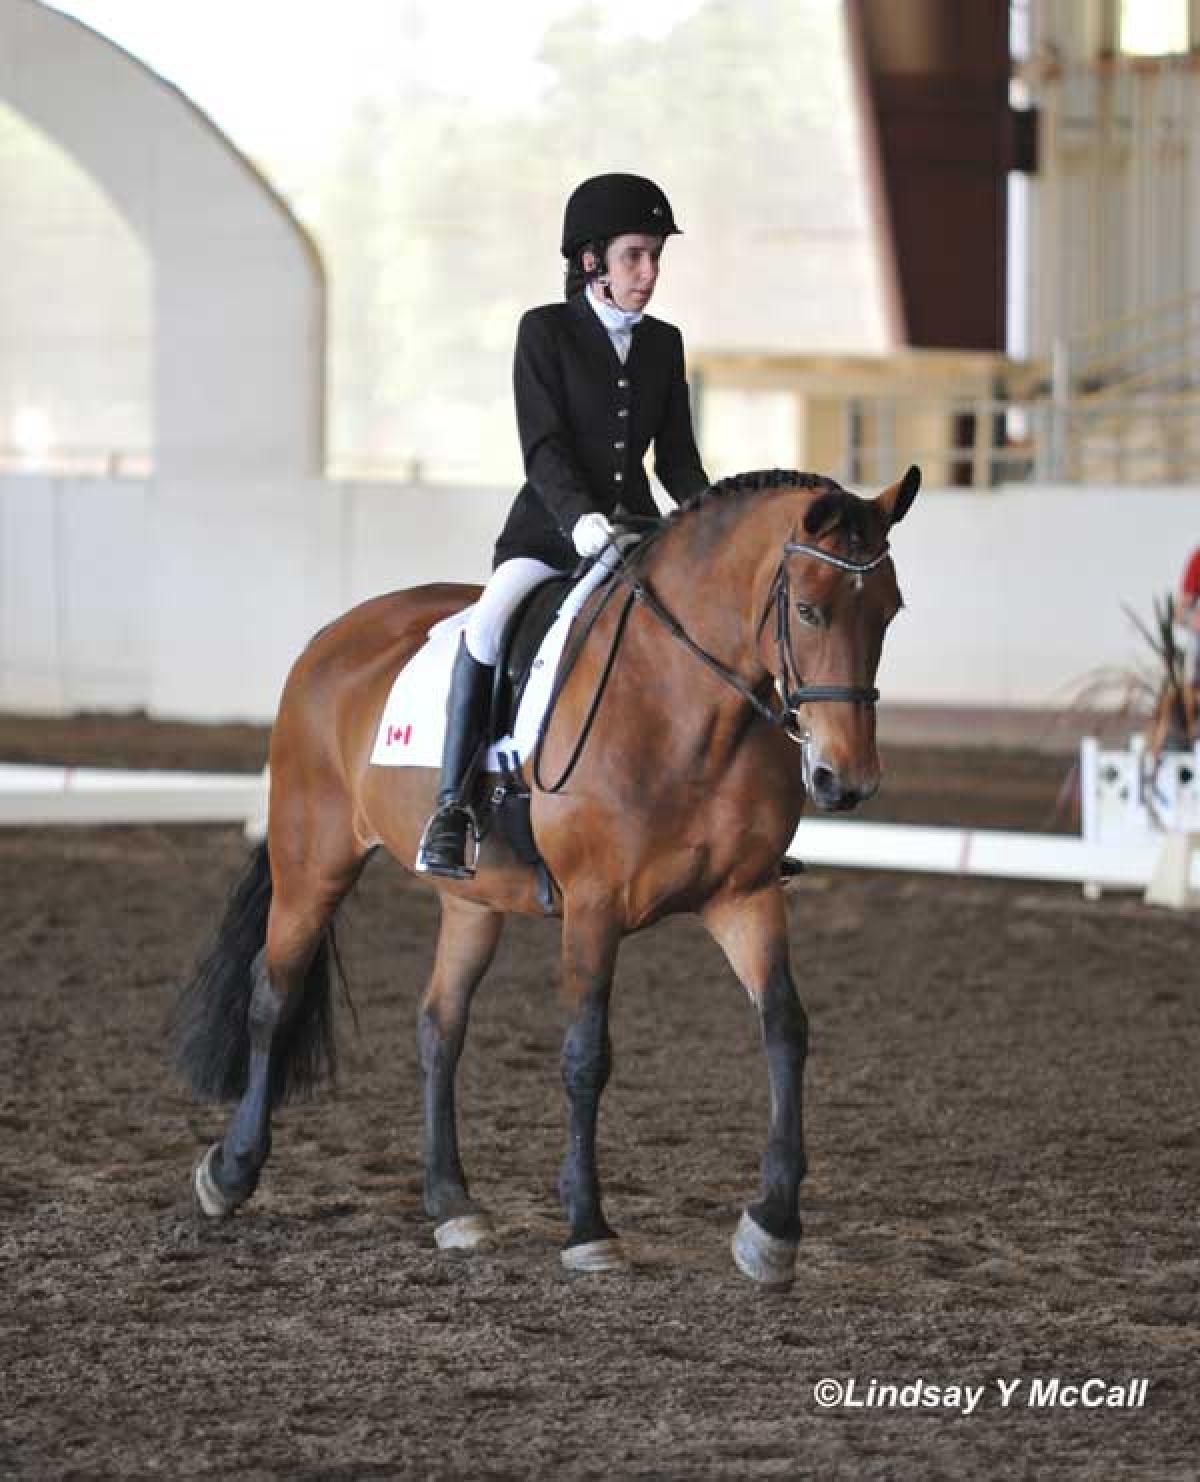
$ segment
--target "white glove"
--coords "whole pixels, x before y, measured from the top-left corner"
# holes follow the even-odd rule
[[[585,558],[594,558],[602,554],[609,545],[615,534],[615,528],[605,515],[599,512],[590,512],[579,519],[574,525],[571,538],[579,555]]]

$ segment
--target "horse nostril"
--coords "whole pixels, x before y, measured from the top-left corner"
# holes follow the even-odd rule
[[[837,771],[828,765],[818,764],[813,768],[811,778],[811,797],[821,809],[833,811],[845,811],[855,808],[864,798],[864,792],[855,787],[847,785]]]

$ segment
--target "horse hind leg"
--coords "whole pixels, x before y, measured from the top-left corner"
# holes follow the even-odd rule
[[[271,1148],[271,1113],[291,1092],[305,1092],[337,1068],[332,1019],[332,983],[337,966],[332,921],[339,904],[357,880],[367,855],[346,837],[330,861],[285,848],[272,850],[271,863],[273,892],[266,924],[265,944],[253,959],[251,988],[242,1027],[245,1068],[239,1101],[220,1141],[212,1146],[194,1171],[193,1188],[200,1210],[210,1218],[225,1218],[254,1194]]]
[[[192,1179],[196,1201],[203,1215],[218,1219],[228,1216],[253,1195],[270,1151],[270,1119],[273,1102],[272,1079],[278,1080],[278,1069],[273,1077],[271,1064],[272,1042],[286,1021],[284,1010],[289,998],[272,984],[263,949],[256,956],[252,966],[253,986],[246,1014],[246,1030],[249,1043],[245,1087],[221,1140],[212,1144],[195,1169]],[[291,994],[294,1003],[300,996]]]
[[[472,1249],[491,1237],[491,1223],[485,1211],[471,1198],[458,1147],[455,1095],[456,1071],[465,1040],[471,999],[493,958],[503,924],[503,914],[462,898],[443,894],[442,917],[433,972],[418,1009],[417,1037],[424,1119],[424,1204],[427,1213],[437,1222],[434,1233],[438,1248]]]

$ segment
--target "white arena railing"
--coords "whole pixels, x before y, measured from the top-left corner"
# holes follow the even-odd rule
[[[864,823],[808,817],[801,821],[788,853],[808,865],[918,872],[1080,884],[1092,899],[1104,891],[1148,889],[1176,837],[1170,834],[1115,841],[999,830]],[[250,839],[265,836],[268,774],[220,774],[0,765],[0,826],[122,825],[200,823],[240,825]],[[1179,904],[1191,904],[1190,893],[1200,891],[1200,856],[1188,849],[1177,867]]]
[[[29,827],[98,824],[247,823],[265,818],[267,774],[226,774],[0,764],[0,825]]]

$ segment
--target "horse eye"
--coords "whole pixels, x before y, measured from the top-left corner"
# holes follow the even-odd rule
[[[818,628],[821,624],[821,614],[817,608],[807,603],[797,602],[795,606],[797,614],[801,621],[810,626]]]

